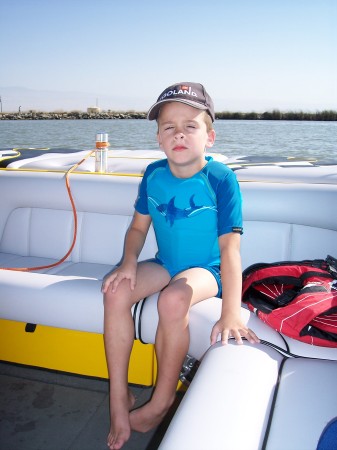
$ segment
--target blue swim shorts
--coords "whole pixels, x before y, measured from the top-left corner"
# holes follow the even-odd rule
[[[172,279],[175,275],[176,275],[184,270],[186,270],[194,268],[202,268],[208,270],[214,277],[217,283],[218,288],[218,292],[215,296],[221,298],[222,294],[222,290],[221,275],[220,266],[218,265],[206,266],[191,266],[179,271],[177,271],[173,269],[170,270],[159,258],[153,258],[146,261],[151,262],[153,262],[160,265],[166,269],[169,273]]]

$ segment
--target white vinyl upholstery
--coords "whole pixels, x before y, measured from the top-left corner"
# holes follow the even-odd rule
[[[8,319],[87,331],[102,332],[103,316],[100,288],[102,277],[120,261],[123,251],[124,237],[132,218],[140,177],[87,174],[72,174],[69,180],[76,207],[78,219],[77,240],[71,255],[61,265],[35,273],[25,272],[0,271],[0,317]],[[337,199],[337,186],[325,184],[312,185],[251,182],[241,182],[243,199],[244,231],[242,238],[242,260],[244,269],[252,263],[315,258],[325,258],[327,254],[337,255],[337,210],[334,206]],[[0,212],[0,267],[31,267],[53,263],[65,255],[71,244],[74,230],[74,219],[65,185],[65,174],[56,172],[12,171],[2,170],[0,174],[0,190],[2,194]],[[156,252],[156,244],[154,234],[151,229],[140,259],[152,258]],[[83,306],[79,309],[78,302]]]
[[[337,365],[336,361],[326,361],[302,358],[292,359],[284,359],[278,351],[264,345],[253,345],[246,343],[241,347],[231,343],[226,346],[217,344],[208,350],[190,386],[172,420],[159,448],[163,450],[179,449],[182,437],[186,435],[188,442],[187,448],[198,450],[257,450],[263,448],[267,450],[316,450],[320,435],[328,422],[336,416],[337,392],[336,387]]]

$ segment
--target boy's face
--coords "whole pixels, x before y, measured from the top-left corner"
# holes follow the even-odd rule
[[[215,138],[215,130],[207,131],[205,120],[205,112],[185,104],[178,102],[171,102],[166,104],[161,108],[158,120],[158,132],[157,137],[160,147],[165,153],[170,164],[175,165],[179,167],[188,165],[195,166],[195,170],[201,170],[204,164],[204,152],[205,148],[210,148],[214,144]],[[202,163],[202,167],[197,167]]]

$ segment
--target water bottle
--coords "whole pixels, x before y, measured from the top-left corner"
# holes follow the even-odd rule
[[[106,173],[108,170],[108,149],[109,145],[108,138],[108,133],[101,132],[96,134],[96,138],[95,161],[95,172]]]

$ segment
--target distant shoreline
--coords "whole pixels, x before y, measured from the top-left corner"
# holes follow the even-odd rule
[[[128,111],[124,112],[114,111],[105,111],[94,113],[90,113],[78,111],[64,112],[51,112],[30,111],[26,112],[6,113],[0,113],[0,120],[81,120],[104,119],[146,119],[146,112],[142,112]],[[337,111],[329,110],[313,112],[292,111],[284,112],[276,110],[261,113],[253,112],[219,112],[214,114],[217,120],[273,120],[308,121],[337,121]]]

